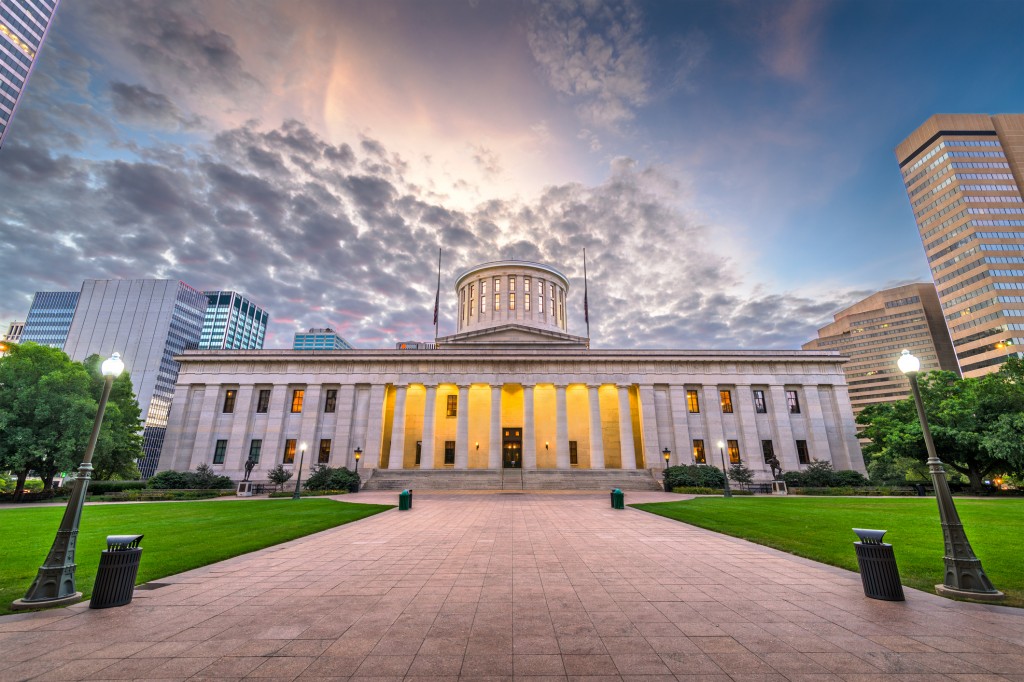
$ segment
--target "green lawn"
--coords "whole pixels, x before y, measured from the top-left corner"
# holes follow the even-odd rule
[[[324,499],[299,500],[167,502],[163,503],[88,505],[84,507],[76,553],[76,585],[87,597],[91,593],[100,554],[108,534],[144,534],[142,560],[137,582],[142,583],[202,566],[367,517],[388,509],[390,505],[353,504]],[[10,602],[25,595],[51,545],[63,513],[64,507],[10,508],[0,508],[0,614],[10,613]]]
[[[889,530],[884,541],[893,543],[903,584],[929,592],[943,581],[944,570],[942,533],[935,499],[909,498],[815,498],[779,497],[734,498],[707,497],[677,502],[630,505],[639,509],[754,542],[818,561],[856,571],[857,563],[852,543],[857,540],[851,529],[855,527]],[[1024,499],[981,500],[977,499],[956,499],[956,505],[973,548],[994,586],[1009,596],[1005,604],[1024,607]]]

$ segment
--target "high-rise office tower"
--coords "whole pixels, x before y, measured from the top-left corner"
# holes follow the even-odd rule
[[[22,342],[30,341],[56,348],[63,348],[75,313],[80,291],[59,291],[57,292],[36,292],[22,332]]]
[[[293,341],[293,350],[350,350],[354,347],[346,341],[330,328],[312,328],[305,332],[296,332]]]
[[[997,370],[1006,357],[1024,350],[1024,189],[1024,114],[992,115],[934,115],[896,147],[895,151],[963,376],[977,376]]]
[[[818,330],[818,338],[802,345],[803,350],[837,350],[851,360],[842,367],[849,387],[850,400],[855,414],[870,404],[906,399],[910,393],[909,381],[895,364],[903,348],[910,349],[921,361],[923,371],[938,369],[958,372],[956,359],[936,293],[932,283],[915,283],[878,292],[835,314],[833,322]]]
[[[199,345],[199,349],[222,349],[243,350],[262,349],[268,320],[266,311],[241,294],[231,291],[206,291],[208,302]]]
[[[37,60],[38,54],[46,37],[59,0],[0,0],[0,148],[6,140],[8,127],[23,94],[28,80]]]
[[[71,358],[80,361],[94,353],[106,357],[115,351],[120,353],[130,374],[144,421],[143,446],[145,457],[140,467],[145,478],[156,471],[167,423],[167,418],[179,367],[174,357],[187,348],[197,349],[208,300],[202,292],[176,280],[85,280],[64,349]]]
[[[9,325],[7,331],[4,336],[4,340],[13,343],[20,343],[22,334],[25,326],[25,321],[12,321]]]

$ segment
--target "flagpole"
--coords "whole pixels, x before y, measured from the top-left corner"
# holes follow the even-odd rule
[[[439,334],[439,297],[441,273],[441,257],[442,251],[439,247],[438,271],[437,284],[434,313],[435,335],[435,344]]]
[[[585,285],[584,305],[585,319],[587,332],[588,346],[589,349],[590,334],[589,319],[588,294],[587,279],[586,256],[585,247],[583,250]]]

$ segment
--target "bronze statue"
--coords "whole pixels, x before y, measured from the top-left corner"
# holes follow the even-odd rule
[[[780,461],[773,455],[765,462],[770,466],[773,476],[773,480],[780,480],[782,469]]]
[[[250,475],[256,464],[256,460],[249,458],[244,465],[245,473],[243,481],[249,481]]]

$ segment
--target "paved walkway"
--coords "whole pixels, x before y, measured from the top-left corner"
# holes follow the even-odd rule
[[[389,511],[366,520],[159,581],[165,587],[137,592],[132,606],[91,612],[83,604],[61,610],[0,618],[0,680],[45,679],[327,678],[361,680],[470,680],[524,678],[618,680],[1024,680],[1024,612],[1007,608],[958,603],[908,589],[905,604],[865,599],[858,576],[634,510],[611,511],[606,495],[417,495],[412,512]],[[661,493],[629,493],[628,502],[672,499]],[[395,494],[359,494],[360,501],[394,501]]]

